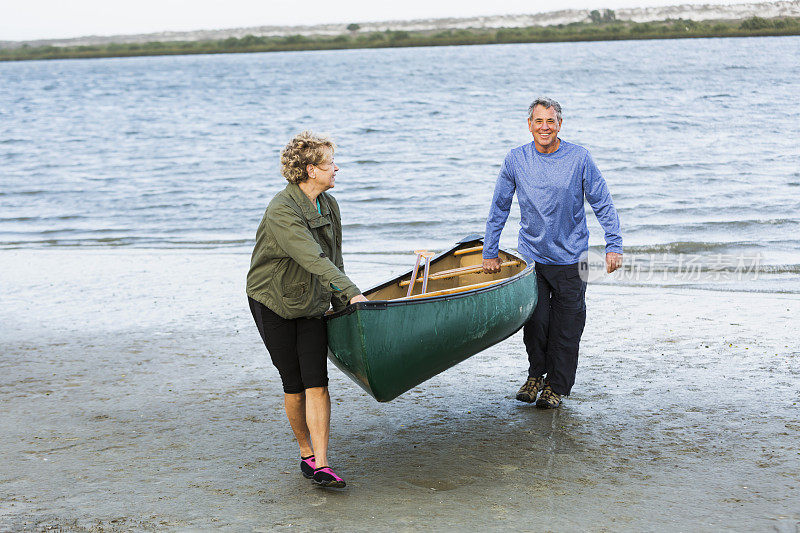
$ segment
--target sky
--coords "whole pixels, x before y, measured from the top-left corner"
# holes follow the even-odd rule
[[[683,4],[726,4],[743,3],[747,0],[561,0],[557,3],[532,0],[442,0],[403,0],[399,2],[386,2],[362,0],[229,0],[222,1],[202,0],[72,0],[0,0],[0,41],[62,38],[92,35],[108,35],[232,28],[265,25],[296,25],[473,16],[535,13],[565,9],[612,9]]]

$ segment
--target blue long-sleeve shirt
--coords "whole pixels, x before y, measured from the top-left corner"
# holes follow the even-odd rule
[[[484,259],[498,257],[499,238],[508,216],[515,191],[520,205],[521,215],[518,249],[524,258],[544,264],[561,265],[577,263],[588,248],[589,235],[584,206],[584,195],[593,209],[598,220],[605,231],[606,252],[623,253],[619,219],[605,181],[587,150],[581,146],[561,140],[558,150],[547,155],[537,151],[533,142],[513,149],[507,154],[498,177],[486,226],[483,254]]]

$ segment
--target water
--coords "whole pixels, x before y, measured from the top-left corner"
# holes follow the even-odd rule
[[[497,172],[507,150],[530,140],[525,119],[528,102],[541,93],[557,98],[565,109],[561,138],[587,146],[606,178],[621,217],[628,270],[601,283],[685,285],[734,290],[800,292],[800,38],[799,37],[542,44],[0,63],[0,249],[39,248],[83,249],[108,247],[249,250],[266,203],[285,184],[278,171],[278,153],[293,134],[307,128],[331,134],[338,144],[336,189],[344,224],[344,248],[348,264],[377,280],[414,262],[410,249],[443,250],[468,233],[482,233]],[[515,205],[501,240],[504,247],[515,248],[519,214]],[[590,214],[591,250],[602,251],[602,230]]]

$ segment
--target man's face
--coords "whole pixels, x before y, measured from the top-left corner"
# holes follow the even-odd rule
[[[538,104],[533,111],[532,117],[528,119],[529,130],[532,134],[538,151],[546,151],[554,147],[557,140],[557,135],[560,130],[561,122],[557,117],[554,107],[546,108]]]

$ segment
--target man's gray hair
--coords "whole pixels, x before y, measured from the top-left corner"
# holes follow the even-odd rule
[[[534,108],[538,105],[542,106],[546,109],[554,108],[558,119],[560,122],[562,119],[562,109],[559,103],[551,98],[547,97],[540,96],[535,99],[531,104],[528,109],[529,115],[529,119],[531,119],[533,114]]]

